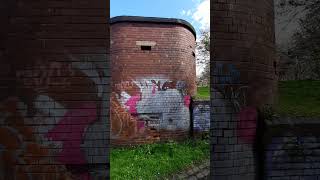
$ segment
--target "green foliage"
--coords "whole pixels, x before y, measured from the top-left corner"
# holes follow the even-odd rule
[[[276,105],[276,110],[280,115],[293,116],[316,117],[320,117],[320,81],[306,80],[301,81],[285,81],[279,82],[279,101],[277,107]]]
[[[264,106],[263,106],[259,113],[261,119],[266,120],[267,120],[271,121],[276,115],[275,109],[271,106],[270,105],[266,105]]]
[[[298,20],[299,24],[299,28],[295,32],[289,45],[288,52],[284,52],[290,59],[295,60],[295,63],[288,68],[295,70],[295,80],[305,79],[309,79],[320,80],[320,39],[319,41],[320,33],[320,12],[319,14],[320,6],[320,0],[310,0],[306,1],[302,0],[282,0],[280,6],[283,12],[282,14],[291,16],[290,20]]]
[[[119,180],[136,179],[146,180],[151,179],[160,179],[178,171],[187,166],[209,157],[209,142],[204,140],[194,141],[189,140],[181,143],[178,143],[174,141],[170,141],[166,143],[152,144],[143,145],[129,148],[115,148],[111,150],[110,165],[111,163],[111,174],[110,172],[111,179]]]
[[[202,140],[210,140],[210,134],[207,130],[206,132],[203,132],[201,136]]]
[[[210,32],[209,30],[205,30],[200,32],[200,38],[199,36],[200,41],[198,42],[196,47],[200,55],[197,59],[197,63],[204,64],[208,65],[209,64],[210,50]]]
[[[196,46],[197,54],[196,60],[197,64],[198,65],[202,66],[204,68],[202,73],[199,79],[199,81],[203,81],[204,80],[208,82],[210,82],[210,33],[209,29],[207,30],[203,30],[200,32],[199,41],[198,41]]]

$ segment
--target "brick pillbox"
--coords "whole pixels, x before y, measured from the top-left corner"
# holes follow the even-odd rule
[[[190,125],[190,113],[189,108],[191,96],[196,94],[196,75],[195,52],[195,44],[196,34],[194,29],[188,22],[178,19],[128,16],[119,16],[111,19],[111,52],[112,74],[111,117],[111,144],[116,145],[125,145],[149,143],[162,140],[175,139],[183,139],[189,136]]]

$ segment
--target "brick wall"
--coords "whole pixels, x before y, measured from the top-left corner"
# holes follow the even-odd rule
[[[249,180],[254,179],[258,172],[255,168],[254,158],[256,150],[254,148],[256,133],[258,114],[257,108],[273,103],[276,86],[276,82],[274,42],[274,29],[273,0],[243,0],[239,1],[233,0],[213,0],[211,3],[211,31],[213,44],[211,51],[213,53],[211,63],[211,103],[212,107],[211,116],[211,178],[220,180],[229,179],[242,179]]]
[[[21,0],[19,1],[1,1],[1,32],[0,59],[1,57],[0,77],[0,179],[105,179],[108,175],[107,166],[108,168],[109,110],[109,95],[108,91],[110,78],[108,56],[109,43],[107,26],[109,15],[109,2],[97,0],[67,1],[33,1]]]
[[[265,153],[264,160],[264,173],[265,179],[272,180],[282,180],[301,179],[312,180],[319,179],[320,175],[319,170],[320,155],[319,150],[320,143],[319,124],[319,118],[310,119],[312,118],[280,118],[278,119],[274,119],[268,123],[267,128],[264,134],[264,149]]]
[[[160,18],[160,22],[116,22],[111,25],[111,59],[113,67],[112,72],[112,95],[111,100],[112,104],[111,115],[111,144],[128,144],[152,142],[172,138],[184,138],[188,136],[190,124],[190,116],[189,111],[190,97],[196,93],[195,58],[193,55],[195,48],[195,36],[189,29],[181,25],[161,22],[164,18]],[[145,50],[141,50],[141,45],[146,45],[151,46],[151,51]]]

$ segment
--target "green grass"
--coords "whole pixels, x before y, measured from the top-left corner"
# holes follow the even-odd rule
[[[111,150],[111,178],[116,180],[125,179],[141,179],[145,180],[154,179],[159,179],[164,178],[171,174],[176,172],[187,166],[209,157],[209,143],[203,140],[201,141],[197,141],[194,145],[190,140],[183,143],[177,143],[155,144],[145,145],[129,148],[117,148]],[[320,81],[302,80],[304,81],[287,81],[279,82],[279,100],[276,106],[276,110],[280,115],[291,116],[320,117]],[[198,87],[198,93],[195,99],[210,99],[210,94],[209,87]]]
[[[171,143],[153,144],[143,145],[135,147],[127,148],[115,148],[111,150],[111,156],[110,160],[111,174],[110,172],[111,179],[119,180],[121,179],[125,180],[130,179],[140,180],[158,179],[162,179],[182,169],[187,166],[200,161],[204,159],[209,158],[209,143],[204,140],[200,140],[193,142],[190,140],[181,143],[169,142]]]
[[[197,100],[210,100],[210,88],[208,87],[198,87],[197,90],[197,94],[195,98]]]
[[[283,81],[279,82],[279,97],[278,102],[275,107],[276,112],[282,116],[291,116],[295,117],[299,116],[308,117],[320,117],[320,81],[306,80],[301,80],[299,81]],[[210,100],[210,91],[209,87],[198,87],[197,94],[195,98],[197,100]]]
[[[279,101],[276,107],[276,111],[281,115],[292,116],[317,117],[320,117],[320,81],[304,80],[299,81],[285,81],[279,82]]]

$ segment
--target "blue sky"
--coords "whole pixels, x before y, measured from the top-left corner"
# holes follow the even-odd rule
[[[186,20],[193,25],[196,30],[209,28],[210,9],[210,5],[209,0],[160,0],[154,1],[156,0],[110,0],[110,15],[111,17],[123,15],[141,16],[156,17],[177,18]]]

